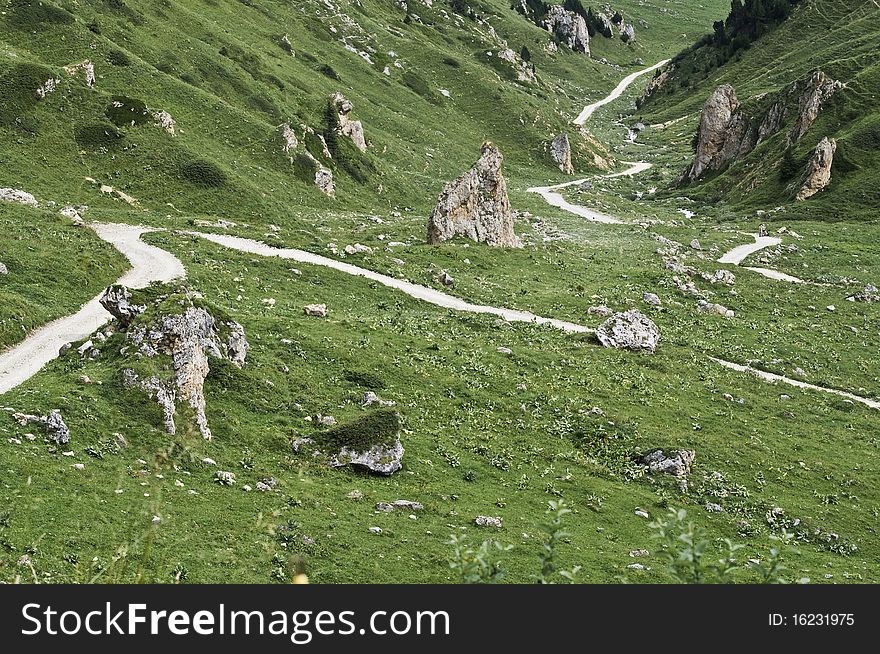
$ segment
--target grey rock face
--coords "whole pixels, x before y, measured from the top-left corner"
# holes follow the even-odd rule
[[[734,311],[727,308],[720,304],[714,303],[710,303],[705,300],[699,300],[698,303],[697,308],[700,312],[712,315],[716,315],[728,318],[733,318],[735,315]]]
[[[146,305],[135,305],[131,303],[132,295],[127,287],[120,285],[114,285],[107,288],[99,301],[102,306],[112,315],[117,319],[123,328],[127,326],[146,310]]]
[[[438,244],[460,234],[474,241],[500,247],[521,247],[520,241],[514,232],[513,217],[507,192],[507,184],[502,172],[503,157],[498,149],[488,142],[482,146],[480,159],[470,170],[445,186],[429,219],[427,240],[429,244]]]
[[[798,102],[798,114],[795,124],[788,135],[791,142],[799,140],[809,129],[818,116],[822,107],[835,92],[843,86],[840,81],[830,79],[823,71],[816,71],[803,86]]]
[[[645,351],[653,353],[660,339],[659,329],[655,323],[642,313],[636,310],[631,310],[615,314],[600,325],[596,332],[597,337],[603,346],[636,351]]]
[[[674,74],[675,68],[675,64],[670,64],[662,70],[658,70],[647,85],[643,93],[636,101],[637,108],[641,108],[649,99],[665,85]]]
[[[690,473],[692,465],[695,459],[695,451],[691,450],[679,450],[671,451],[667,454],[661,449],[657,449],[646,454],[638,459],[639,463],[647,468],[650,473],[655,474],[667,474],[679,477],[685,477]]]
[[[553,160],[564,174],[574,174],[574,169],[572,163],[572,155],[570,141],[567,133],[562,133],[555,137],[550,146],[550,153]]]
[[[800,201],[812,197],[826,188],[831,183],[831,172],[833,160],[837,145],[835,140],[824,137],[817,146],[807,165],[804,178],[795,199]]]

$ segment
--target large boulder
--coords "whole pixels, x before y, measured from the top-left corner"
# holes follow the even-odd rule
[[[163,412],[163,421],[168,434],[176,434],[175,414],[179,403],[183,402],[193,413],[195,421],[204,439],[209,440],[213,437],[206,416],[206,403],[204,395],[204,382],[210,370],[209,358],[226,359],[239,369],[244,365],[249,346],[240,323],[226,319],[218,319],[189,293],[185,291],[158,300],[127,326],[125,351],[133,346],[141,358],[154,360],[141,375],[133,367],[123,370],[124,386],[140,388],[158,403]],[[170,361],[170,369],[163,370],[166,361]]]
[[[334,114],[337,122],[337,132],[343,136],[348,137],[361,152],[365,152],[367,148],[366,140],[361,122],[356,120],[352,120],[351,115],[353,108],[353,104],[340,93],[337,92],[330,96],[330,100],[331,110]]]
[[[0,200],[14,202],[34,207],[39,207],[39,203],[33,195],[27,192],[21,190],[5,187],[0,189]]]
[[[308,452],[314,457],[324,457],[328,464],[335,468],[349,466],[365,470],[374,474],[388,476],[401,469],[404,450],[400,439],[401,425],[400,415],[393,409],[384,408],[371,412],[348,423],[332,426],[328,430],[314,434],[311,438],[298,438],[292,445],[294,453]]]
[[[656,449],[638,458],[638,462],[647,468],[648,472],[655,474],[667,474],[678,477],[685,477],[690,473],[692,465],[695,459],[695,451],[691,450],[679,450],[671,451],[667,454],[661,449]]]
[[[631,310],[615,314],[602,323],[596,331],[596,335],[602,346],[635,351],[645,351],[653,353],[660,339],[659,328],[652,320],[637,310]]]
[[[811,197],[825,189],[831,181],[831,170],[837,145],[835,140],[824,137],[817,146],[807,165],[804,178],[795,199],[801,201]]]
[[[572,152],[569,138],[567,133],[561,133],[550,143],[550,153],[553,160],[559,167],[562,172],[569,175],[574,173],[572,161]]]
[[[500,247],[521,247],[520,241],[514,233],[513,217],[507,192],[507,184],[502,172],[503,157],[498,149],[487,141],[482,147],[480,159],[470,170],[445,186],[429,219],[427,229],[427,243],[437,244],[457,236],[464,236],[474,241]]]

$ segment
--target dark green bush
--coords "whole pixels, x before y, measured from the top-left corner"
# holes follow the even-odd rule
[[[26,63],[20,63],[5,69],[0,69],[0,87],[3,97],[0,103],[0,124],[9,124],[14,122],[36,106],[39,101],[36,90],[51,77],[55,77],[52,70],[41,65]]]
[[[106,111],[106,115],[116,126],[141,125],[150,121],[150,116],[146,105],[142,100],[121,96],[112,96],[111,102]]]
[[[9,22],[18,29],[33,31],[44,29],[54,25],[72,24],[75,16],[45,0],[10,0],[8,7]]]
[[[126,67],[131,65],[131,59],[124,51],[116,49],[110,51],[107,56],[107,60],[111,65],[119,67]]]
[[[374,373],[366,371],[357,371],[347,369],[343,371],[343,378],[348,381],[357,385],[365,389],[375,391],[382,390],[385,386],[384,382],[380,376]]]
[[[336,426],[323,433],[317,435],[315,439],[319,444],[336,448],[349,447],[357,451],[365,451],[376,445],[388,446],[393,444],[401,428],[399,415],[395,409],[381,409],[367,414],[349,423]]]
[[[106,122],[98,122],[81,126],[75,130],[75,140],[79,146],[85,150],[94,151],[103,149],[108,150],[118,146],[125,137],[113,124]]]
[[[215,164],[209,161],[202,159],[194,159],[184,164],[180,169],[180,174],[181,178],[197,186],[208,188],[214,188],[222,186],[226,181],[226,174]]]

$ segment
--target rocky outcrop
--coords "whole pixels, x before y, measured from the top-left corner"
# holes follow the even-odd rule
[[[732,87],[728,85],[718,87],[704,105],[701,115],[694,160],[681,176],[680,181],[695,181],[707,170],[718,170],[728,163],[749,153],[764,141],[782,130],[794,114],[794,125],[786,134],[787,144],[793,143],[803,137],[815,121],[824,103],[842,86],[840,82],[830,79],[825,73],[818,71],[805,80],[796,82],[777,94],[767,108],[755,116],[742,108]]]
[[[366,152],[367,148],[366,140],[361,122],[356,120],[352,120],[351,115],[353,108],[353,104],[340,93],[337,92],[330,96],[330,101],[331,109],[334,113],[337,120],[336,129],[339,134],[350,139],[361,152]]]
[[[312,457],[322,457],[332,468],[352,466],[374,474],[387,476],[401,470],[404,451],[400,438],[401,426],[401,417],[395,410],[386,408],[373,411],[346,424],[336,425],[325,431],[315,433],[313,437],[296,438],[292,444],[293,452],[299,454],[310,453]]]
[[[805,82],[797,86],[802,89],[798,101],[798,114],[794,125],[789,133],[789,140],[793,142],[799,140],[810,128],[816,119],[822,107],[838,89],[842,88],[842,82],[830,79],[823,71],[817,71]]]
[[[659,328],[652,320],[637,310],[631,310],[621,313],[616,313],[600,325],[596,331],[596,335],[602,346],[635,351],[645,351],[653,353],[660,339]]]
[[[521,243],[514,232],[513,216],[507,192],[507,184],[502,172],[503,157],[498,149],[487,141],[482,147],[480,159],[470,170],[445,186],[429,219],[427,229],[427,243],[437,244],[457,236],[463,236],[475,241],[499,247],[521,247]]]
[[[585,19],[579,14],[566,9],[561,5],[550,5],[544,15],[537,15],[526,0],[517,0],[513,6],[517,11],[540,27],[544,28],[560,41],[576,52],[590,55],[590,40],[589,33]],[[551,49],[555,52],[555,43]]]
[[[565,9],[562,5],[552,5],[542,22],[543,27],[574,51],[588,55],[590,54],[589,34],[586,22],[583,17],[576,13]]]
[[[518,82],[534,83],[537,81],[534,66],[524,61],[515,51],[508,47],[501,49],[498,53],[498,58],[510,64],[516,74]]]
[[[835,140],[824,137],[817,146],[807,165],[805,175],[796,196],[796,200],[802,201],[815,195],[825,189],[831,181],[831,170],[837,145]]]
[[[570,141],[567,133],[561,133],[550,143],[550,153],[553,160],[564,174],[574,174],[574,169],[572,163],[572,154]]]
[[[132,303],[124,288],[103,296],[118,298],[123,301],[109,304],[112,308],[111,313],[123,315],[119,325],[127,327],[125,352],[134,347],[138,356],[156,361],[149,367],[150,373],[142,377],[132,367],[123,370],[123,382],[126,387],[139,387],[161,406],[166,432],[176,434],[175,414],[179,403],[183,402],[193,412],[195,422],[206,441],[212,438],[205,411],[204,382],[210,370],[209,358],[226,359],[239,368],[243,367],[249,346],[241,325],[231,320],[218,320],[205,308],[195,301],[196,297],[185,291],[161,298],[134,318],[130,318]],[[165,361],[170,361],[170,369],[165,373],[155,373],[155,368],[166,366]]]
[[[318,167],[315,173],[315,184],[323,193],[329,197],[335,197],[335,186],[332,171],[318,162]]]
[[[176,122],[169,112],[161,110],[155,110],[151,112],[151,116],[156,124],[169,134],[173,136],[176,134]]]
[[[285,154],[289,154],[297,149],[299,141],[294,131],[289,123],[284,123],[278,126],[278,127],[282,140],[282,150]]]
[[[739,102],[732,86],[725,84],[717,88],[702,107],[698,131],[696,152],[693,162],[685,174],[687,179],[696,180],[707,170],[716,170],[730,158],[733,150],[739,150],[739,140],[737,136],[742,124],[742,120],[736,119]]]
[[[667,474],[679,477],[684,477],[690,474],[691,467],[695,459],[695,452],[692,450],[679,450],[671,451],[667,454],[661,449],[656,449],[638,458],[638,462],[647,468],[648,472],[655,474]]]
[[[0,189],[0,200],[14,202],[34,207],[39,207],[39,203],[32,194],[16,189],[5,187]]]

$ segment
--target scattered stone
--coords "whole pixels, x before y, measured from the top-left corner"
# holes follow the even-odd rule
[[[629,569],[636,570],[646,570],[647,568],[643,564],[639,563],[634,563],[627,565],[628,570]]]
[[[376,504],[375,509],[382,512],[391,512],[398,510],[418,511],[423,509],[424,507],[421,503],[400,499],[390,503],[381,502]]]
[[[723,511],[723,507],[717,503],[707,502],[705,505],[705,510],[711,513],[719,513]]]
[[[366,254],[372,254],[374,250],[370,247],[359,243],[349,245],[345,246],[344,251],[347,255]]]
[[[364,407],[369,407],[376,405],[383,407],[392,407],[396,405],[396,402],[389,400],[383,400],[374,391],[369,391],[364,393],[362,398],[361,405]]]
[[[871,303],[880,302],[880,291],[876,286],[868,284],[863,291],[847,297],[847,300],[853,302],[862,302]]]
[[[654,293],[644,292],[642,300],[647,304],[654,306],[662,306],[662,301],[658,295]]]
[[[455,285],[455,279],[445,271],[441,271],[437,276],[437,281],[444,286],[450,287]]]
[[[307,305],[303,308],[305,315],[309,316],[320,317],[328,317],[328,310],[326,304],[311,304]]]
[[[690,247],[695,250],[702,250],[701,244],[700,244],[699,240],[695,238],[690,243]]]
[[[43,426],[50,439],[59,445],[66,445],[70,440],[70,431],[63,419],[60,410],[52,409],[47,416],[39,416],[17,412],[13,413],[13,419],[17,421],[21,426],[25,426],[29,424],[37,424]]]
[[[499,247],[521,247],[521,242],[514,232],[513,217],[507,192],[507,184],[502,172],[503,157],[498,149],[487,141],[482,147],[480,159],[470,170],[445,186],[429,219],[427,242],[431,244],[439,244],[458,235],[479,242]]]
[[[216,482],[222,485],[231,486],[236,483],[236,477],[235,473],[227,471],[219,471],[219,470],[215,472],[214,478]]]
[[[157,110],[150,113],[155,123],[170,135],[175,136],[176,130],[176,123],[171,114],[166,111],[161,110]]]
[[[735,284],[736,279],[734,273],[728,270],[720,269],[711,274],[703,273],[702,272],[701,277],[712,284],[724,284],[730,286],[736,285]]]
[[[66,73],[71,76],[75,75],[79,72],[83,72],[87,86],[91,88],[95,87],[96,80],[95,69],[93,64],[90,60],[86,60],[79,63],[70,65],[63,67]]]
[[[9,271],[8,270],[7,266],[2,262],[0,262],[0,275],[7,275]]]
[[[383,530],[379,527],[375,526],[369,528],[369,532],[375,534],[381,534]]]
[[[348,493],[346,497],[349,499],[357,501],[363,499],[364,495],[362,491],[355,489]]]
[[[720,304],[714,303],[710,303],[705,300],[699,300],[697,306],[698,311],[712,315],[717,315],[728,318],[732,318],[735,317],[735,312],[727,308]]]
[[[689,475],[692,464],[695,458],[695,452],[692,450],[678,450],[670,451],[667,456],[661,448],[650,452],[636,459],[641,465],[645,466],[650,473],[655,474],[659,473],[672,475],[678,477],[684,477]]]
[[[646,557],[651,553],[646,549],[638,549],[629,551],[629,556],[633,558]]]
[[[474,518],[474,524],[479,527],[483,527],[502,528],[502,517],[494,517],[481,515]]]
[[[512,349],[504,346],[499,346],[496,348],[498,353],[505,355],[512,355],[513,353]]]
[[[645,351],[653,353],[660,339],[660,333],[656,324],[646,316],[637,310],[631,310],[615,314],[600,325],[596,331],[596,335],[600,343],[605,347],[610,347],[635,351]]]
[[[645,519],[649,519],[650,518],[649,514],[645,511],[641,509],[637,509],[633,512],[636,516],[641,517]]]
[[[558,165],[561,172],[570,175],[574,173],[574,168],[572,162],[572,154],[570,141],[567,133],[562,133],[554,138],[550,145],[550,151],[553,161]]]

